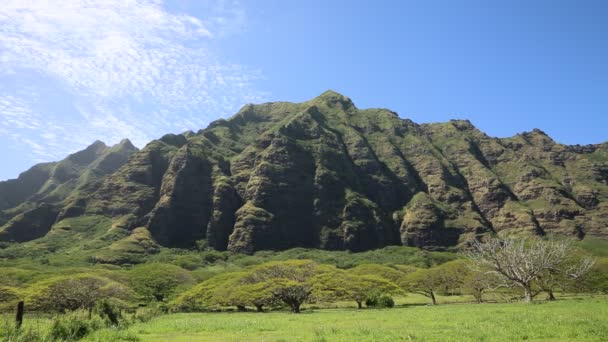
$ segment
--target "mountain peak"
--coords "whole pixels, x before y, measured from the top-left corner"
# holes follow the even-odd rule
[[[137,150],[137,146],[136,148],[129,139],[126,138],[122,140],[116,145],[114,146],[122,150]]]
[[[92,144],[87,147],[86,149],[103,148],[107,147],[107,146],[103,141],[99,140],[95,140]]]
[[[67,160],[68,159],[78,164],[84,165],[91,162],[105,150],[107,149],[107,145],[103,142],[99,140],[97,140],[83,150],[74,153],[68,156]]]
[[[518,133],[517,132],[517,136],[522,136],[526,138],[542,138],[542,139],[546,138],[550,138],[550,137],[547,133],[542,130],[537,128],[533,128],[533,129],[529,131],[525,131]]]
[[[333,108],[335,105],[340,105],[344,110],[351,107],[355,107],[354,104],[350,98],[332,90],[327,90],[311,101],[311,102],[316,103],[320,102],[328,105]]]
[[[525,133],[532,134],[547,136],[548,138],[548,134],[541,130],[542,129],[534,128],[531,132],[527,132]]]
[[[324,92],[317,97],[319,99],[337,100],[346,101],[351,101],[351,99],[333,90],[329,89]]]
[[[466,119],[453,119],[449,121],[454,127],[455,127],[459,130],[464,131],[471,130],[475,130],[476,128],[471,122],[470,120]]]

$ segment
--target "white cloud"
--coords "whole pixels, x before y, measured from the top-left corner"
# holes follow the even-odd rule
[[[0,125],[7,129],[14,127],[22,129],[37,129],[41,127],[41,121],[39,116],[32,111],[27,101],[10,95],[0,97]]]
[[[28,138],[21,141],[31,147],[35,154],[57,158],[98,138],[111,143],[127,137],[140,145],[164,133],[200,128],[211,120],[235,111],[241,104],[262,100],[263,94],[254,90],[252,84],[260,75],[246,67],[222,62],[209,42],[242,28],[245,21],[244,11],[236,4],[223,1],[210,2],[208,13],[199,18],[190,15],[170,13],[161,0],[63,0],[59,1],[37,0],[4,0],[0,8],[0,84],[5,83],[4,91],[0,87],[0,134],[9,131],[14,135]],[[14,91],[8,80],[24,72],[31,73],[49,81],[64,96],[57,99],[34,84],[27,84],[29,93]],[[70,106],[77,115],[68,117],[52,106],[36,106],[37,96],[45,103],[63,102],[61,111]]]

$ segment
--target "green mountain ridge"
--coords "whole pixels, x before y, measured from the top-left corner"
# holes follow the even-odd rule
[[[21,174],[18,179],[0,182],[0,223],[4,225],[0,229],[0,240],[23,242],[44,236],[55,222],[63,203],[73,197],[88,191],[105,176],[115,172],[118,168],[126,163],[130,155],[137,151],[129,140],[125,139],[115,146],[109,147],[100,141],[96,141],[85,149],[70,155],[65,159],[59,162],[44,163],[36,165],[29,170]]]
[[[15,180],[0,182],[0,241],[27,242],[48,246],[57,235],[85,234],[99,262],[121,263],[125,254],[144,255],[157,252],[159,246],[187,248],[202,244],[214,249],[248,253],[266,249],[279,250],[297,247],[360,251],[392,245],[405,245],[433,249],[458,248],[485,234],[514,235],[561,235],[581,239],[587,236],[608,238],[608,144],[566,146],[557,143],[539,129],[506,138],[491,138],[463,119],[443,123],[417,124],[386,109],[358,109],[349,98],[329,90],[314,99],[301,103],[277,102],[245,106],[229,120],[219,119],[197,133],[168,134],[137,151],[127,140],[111,149],[98,142],[58,163],[38,164]]]

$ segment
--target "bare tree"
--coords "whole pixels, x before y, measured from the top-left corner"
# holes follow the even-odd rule
[[[496,277],[492,274],[475,268],[466,273],[463,279],[462,286],[464,293],[472,295],[478,303],[483,303],[483,295],[486,291],[495,290],[500,286],[496,282]]]
[[[589,258],[579,259],[570,256],[560,267],[547,270],[543,274],[538,280],[537,285],[540,290],[547,293],[547,300],[552,301],[556,299],[554,293],[556,288],[564,290],[569,289],[575,289],[579,279],[588,273],[594,265],[594,259]]]
[[[504,287],[518,287],[523,290],[525,302],[531,302],[533,297],[543,290],[543,280],[551,279],[557,280],[556,274],[565,275],[571,278],[577,278],[588,272],[594,262],[586,258],[582,263],[574,263],[570,262],[571,243],[567,241],[545,241],[538,239],[492,239],[485,242],[474,242],[472,251],[468,255],[477,269],[486,269],[486,273],[494,274]]]

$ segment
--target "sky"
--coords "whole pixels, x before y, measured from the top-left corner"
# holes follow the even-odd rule
[[[59,160],[99,139],[112,145],[127,137],[139,148],[164,134],[202,129],[215,119],[229,117],[245,104],[272,101],[305,101],[331,89],[350,97],[359,108],[380,107],[396,111],[400,116],[421,123],[466,119],[491,136],[506,137],[538,127],[563,144],[584,144],[608,142],[608,1],[573,1],[449,1],[377,1],[172,0],[2,0],[0,16],[0,180],[13,178],[36,163]]]

